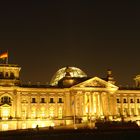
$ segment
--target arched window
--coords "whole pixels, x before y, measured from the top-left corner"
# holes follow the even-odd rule
[[[11,102],[11,98],[7,96],[5,96],[1,98],[1,103],[4,104],[10,104]]]
[[[62,119],[63,114],[62,109],[62,107],[59,107],[58,112],[58,118],[61,119]]]
[[[50,107],[49,110],[49,115],[51,118],[54,117],[55,113],[55,108],[54,107]]]

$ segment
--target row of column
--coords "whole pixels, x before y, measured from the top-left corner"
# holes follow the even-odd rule
[[[75,112],[76,117],[77,116],[83,116],[83,117],[88,115],[94,117],[111,116],[117,115],[116,114],[116,100],[115,95],[112,95],[108,93],[102,92],[83,92],[79,93],[77,92],[73,92],[71,96],[71,109],[73,116]],[[74,103],[74,108],[73,105],[73,101]]]
[[[117,114],[120,115],[124,115],[128,116],[129,114],[129,116],[134,115],[140,115],[140,103],[137,103],[137,97],[134,96],[133,99],[134,97],[134,102],[132,103],[131,104],[130,99],[132,99],[132,97],[120,96],[120,103],[117,103],[117,111],[118,109]],[[128,102],[124,103],[124,99],[128,99],[126,101]],[[120,109],[120,113],[119,111]],[[133,109],[133,113],[132,111]]]

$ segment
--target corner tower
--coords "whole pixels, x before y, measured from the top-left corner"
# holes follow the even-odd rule
[[[10,64],[0,64],[0,86],[18,86],[20,83],[20,79],[19,74],[21,69],[18,65]]]

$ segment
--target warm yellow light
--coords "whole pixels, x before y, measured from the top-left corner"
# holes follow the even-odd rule
[[[50,117],[54,117],[54,107],[50,107],[50,112],[49,113]]]
[[[53,127],[56,125],[52,122],[50,126]]]
[[[2,131],[7,131],[8,129],[8,124],[2,124]]]
[[[62,119],[62,107],[60,107],[58,111],[58,118],[61,119]]]
[[[10,115],[10,111],[9,108],[3,108],[2,111],[2,118],[3,120],[7,120]]]
[[[86,113],[89,113],[88,106],[86,106]]]
[[[32,128],[36,128],[36,124],[33,123],[32,126]]]
[[[45,127],[46,126],[44,122],[43,124],[42,122],[41,127]]]
[[[26,129],[27,128],[25,123],[22,124],[22,129]]]

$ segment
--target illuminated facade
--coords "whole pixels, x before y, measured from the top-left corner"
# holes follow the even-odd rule
[[[67,125],[75,123],[82,123],[90,121],[94,121],[97,119],[107,119],[111,120],[116,119],[121,119],[122,117],[127,120],[140,120],[140,75],[135,78],[136,83],[136,87],[131,88],[129,87],[120,87],[116,86],[111,70],[108,70],[106,78],[92,77],[88,77],[83,71],[78,68],[72,67],[65,67],[57,71],[54,75],[49,85],[30,85],[32,84],[24,85],[20,84],[20,67],[16,65],[5,64],[1,64],[0,67],[0,130],[14,129],[21,128],[28,128],[35,127],[38,123],[40,127],[54,125]]]

